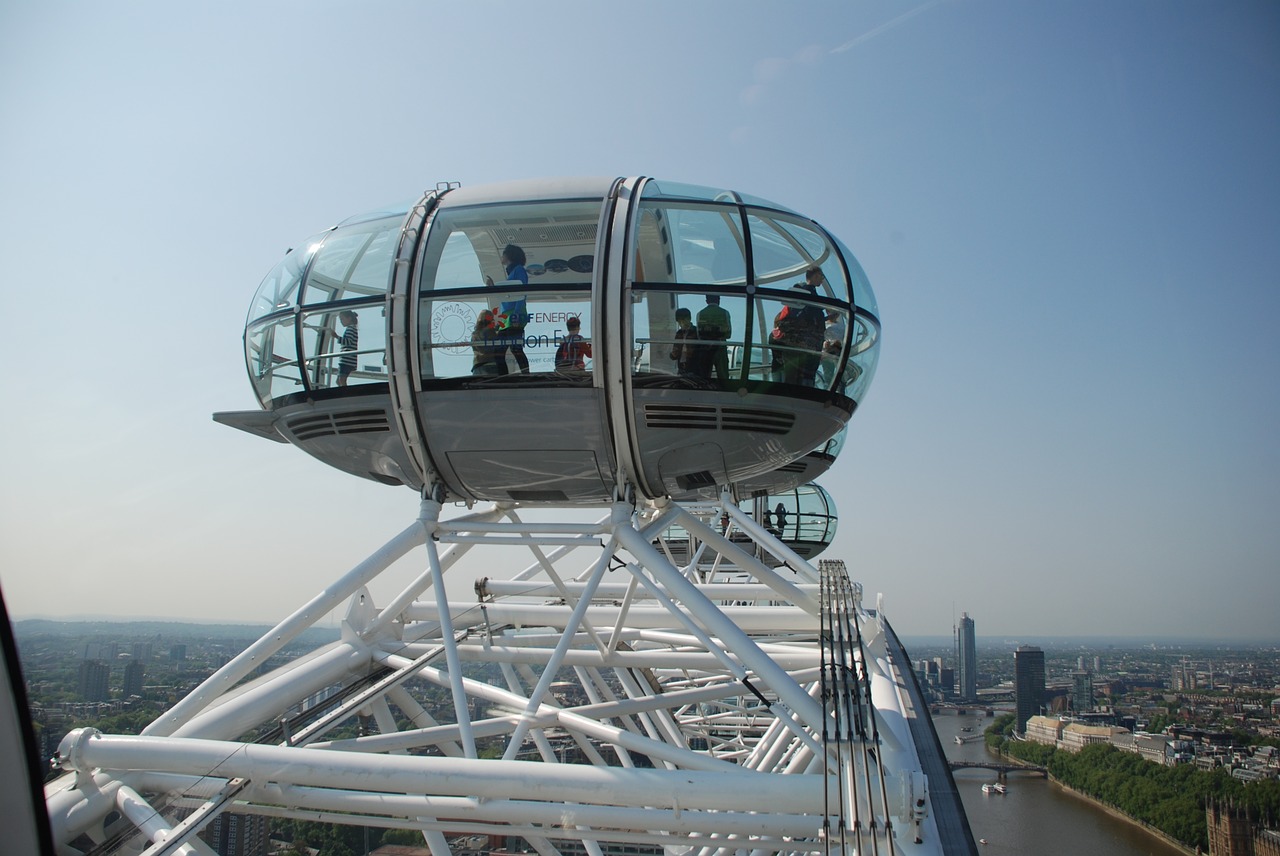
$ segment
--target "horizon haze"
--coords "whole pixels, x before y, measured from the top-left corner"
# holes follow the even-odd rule
[[[903,636],[946,634],[962,610],[1004,637],[1104,635],[1276,638],[1280,597],[1280,335],[1280,5],[1271,2],[1022,4],[1013,0],[780,4],[418,4],[101,3],[55,1],[0,6],[0,187],[8,368],[0,382],[8,412],[0,432],[0,586],[12,617],[97,614],[276,624],[418,517],[418,495],[340,474],[298,451],[213,423],[212,412],[254,407],[241,342],[255,287],[289,247],[342,219],[411,198],[447,179],[470,185],[540,176],[641,175],[744,191],[812,216],[853,250],[876,290],[884,332],[878,373],[835,468],[821,480],[841,515],[830,558],[841,558]]]

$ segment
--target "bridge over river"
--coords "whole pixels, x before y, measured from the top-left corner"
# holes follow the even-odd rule
[[[999,780],[1005,780],[1010,772],[1022,772],[1040,775],[1047,778],[1047,770],[1044,766],[1009,764],[1005,764],[994,762],[962,761],[949,761],[952,770],[980,768],[997,771]]]

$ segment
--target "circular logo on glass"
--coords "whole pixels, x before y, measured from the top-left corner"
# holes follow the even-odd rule
[[[476,320],[476,313],[470,306],[455,301],[436,305],[432,317],[432,338],[438,352],[456,356],[466,355],[470,353],[470,339]]]

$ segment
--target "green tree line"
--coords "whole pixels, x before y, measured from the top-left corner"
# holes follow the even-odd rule
[[[425,840],[422,833],[416,830],[383,829],[295,820],[272,819],[272,838],[291,842],[278,852],[282,856],[309,856],[313,851],[319,856],[360,856],[384,845],[396,844],[423,847]]]
[[[1186,763],[1170,767],[1146,760],[1135,753],[1122,751],[1109,744],[1092,744],[1073,754],[1045,744],[1012,740],[1013,714],[999,716],[985,732],[988,747],[1026,763],[1044,766],[1055,780],[1153,827],[1189,847],[1208,848],[1205,808],[1210,801],[1247,810],[1255,819],[1273,828],[1280,819],[1280,782],[1274,780],[1246,783],[1235,779],[1223,768],[1205,771]]]

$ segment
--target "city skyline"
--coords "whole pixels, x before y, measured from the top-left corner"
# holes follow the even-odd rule
[[[878,7],[753,5],[745,16],[716,3],[633,9],[570,4],[554,8],[332,4],[319,9],[233,2],[210,7],[144,2],[124,7],[58,0],[0,8],[0,99],[10,132],[0,139],[7,338],[15,357],[1,382],[11,416],[0,429],[6,478],[0,494],[0,584],[11,616],[151,618],[275,624],[418,517],[418,495],[341,475],[297,451],[213,423],[211,413],[255,406],[243,359],[244,316],[258,282],[289,248],[346,217],[409,200],[446,179],[472,184],[551,175],[648,175],[752,193],[813,217],[854,251],[875,289],[884,326],[882,360],[835,468],[823,480],[842,517],[831,549],[903,636],[946,634],[961,603],[988,637],[1103,636],[1280,639],[1273,606],[1279,602],[1280,400],[1271,393],[1280,365],[1271,319],[1280,316],[1280,210],[1279,7],[1258,1],[1216,8],[1146,2],[1055,7],[929,0]],[[467,566],[455,581],[461,597],[486,569]]]

